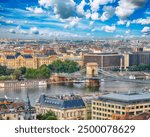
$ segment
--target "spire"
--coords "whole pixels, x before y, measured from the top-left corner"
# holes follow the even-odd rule
[[[28,92],[27,93],[27,102],[25,110],[25,119],[27,120],[31,120],[31,105]]]
[[[27,94],[27,101],[28,109],[31,109],[31,106],[29,96],[28,91]]]

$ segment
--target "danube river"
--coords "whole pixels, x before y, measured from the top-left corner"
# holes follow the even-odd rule
[[[63,95],[72,93],[77,94],[92,94],[96,93],[96,94],[101,92],[108,91],[108,92],[119,91],[123,92],[124,91],[140,91],[144,89],[150,89],[150,84],[146,84],[132,83],[122,82],[116,81],[113,81],[109,82],[101,82],[101,86],[99,88],[93,89],[85,88],[84,86],[78,85],[50,85],[47,87],[23,88],[16,88],[18,89],[8,88],[6,89],[0,88],[0,97],[2,97],[6,96],[12,98],[18,98],[26,100],[27,92],[28,92],[31,102],[32,105],[34,105],[36,101],[39,97],[40,95],[44,93],[48,95]]]

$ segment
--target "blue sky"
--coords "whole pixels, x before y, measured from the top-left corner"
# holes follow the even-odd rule
[[[150,0],[0,0],[0,38],[48,38],[46,39],[55,38],[66,39],[77,38],[105,38],[109,37],[114,38],[122,38],[145,37],[150,37]]]

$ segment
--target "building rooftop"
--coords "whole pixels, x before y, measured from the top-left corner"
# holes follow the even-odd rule
[[[24,58],[30,59],[28,58],[33,58],[32,55],[28,54],[24,54],[24,56],[23,54]]]
[[[104,95],[100,96],[99,99],[103,101],[110,101],[126,103],[132,103],[136,102],[136,103],[138,102],[145,101],[149,100],[150,102],[150,92],[122,92],[118,93],[111,93]]]
[[[43,106],[51,107],[61,109],[70,109],[77,108],[81,108],[85,107],[85,104],[81,97],[73,95],[59,96],[53,96],[53,97],[51,96],[41,95],[38,101],[38,105],[39,104]]]
[[[118,56],[119,55],[120,57],[120,54],[119,54],[115,52],[109,52],[111,53],[105,52],[107,53],[89,53],[84,56]]]
[[[9,59],[15,59],[15,56],[11,55],[7,55],[6,58]]]
[[[131,115],[127,114],[119,118],[121,119],[118,120],[150,120],[150,113],[148,112],[143,112],[139,114],[134,116],[129,116]]]

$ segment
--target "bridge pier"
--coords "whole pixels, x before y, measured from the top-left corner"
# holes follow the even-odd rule
[[[94,77],[98,76],[98,64],[96,63],[87,63],[86,68],[86,87],[99,87],[100,85],[99,79],[94,79]]]

